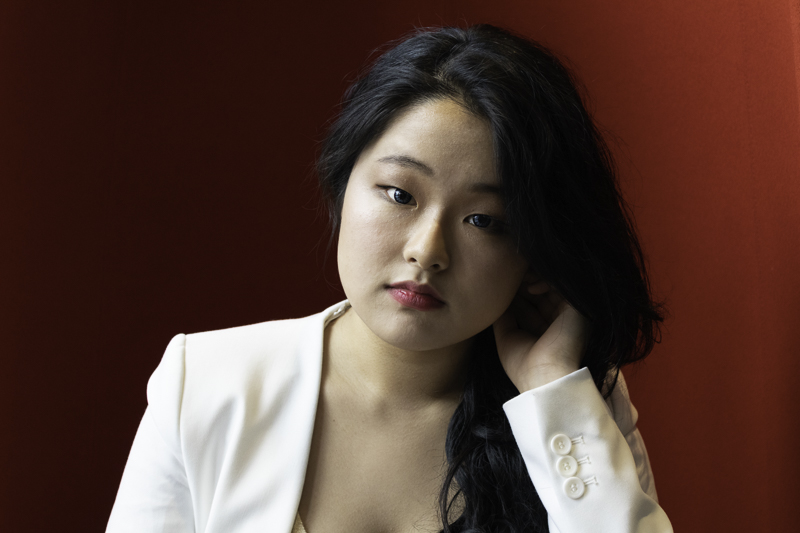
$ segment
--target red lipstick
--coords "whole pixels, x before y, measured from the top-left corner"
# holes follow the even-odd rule
[[[443,307],[445,304],[437,292],[430,285],[420,285],[410,281],[406,281],[393,284],[387,287],[390,294],[396,301],[405,306],[422,311],[434,310]]]

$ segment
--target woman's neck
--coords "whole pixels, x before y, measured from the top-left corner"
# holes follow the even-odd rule
[[[371,331],[351,307],[339,318],[330,324],[326,330],[326,375],[346,385],[356,393],[378,406],[405,409],[419,409],[434,403],[459,401],[464,387],[468,353],[471,341],[465,341],[456,345],[428,351],[410,351],[388,344]]]

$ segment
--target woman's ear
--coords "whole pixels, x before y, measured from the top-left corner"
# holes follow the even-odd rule
[[[541,278],[538,274],[532,271],[529,271],[524,275],[522,284],[528,294],[539,295],[548,292],[551,288],[548,283]]]

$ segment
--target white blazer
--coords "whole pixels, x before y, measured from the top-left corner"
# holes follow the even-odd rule
[[[107,533],[246,533],[290,533],[300,500],[309,453],[320,386],[324,327],[348,308],[347,300],[306,318],[266,322],[248,326],[174,337],[147,385],[148,404],[134,441],[108,525]],[[637,414],[629,400],[622,375],[613,395],[605,403],[585,368],[549,384],[524,393],[505,403],[504,409],[539,496],[548,511],[551,532],[672,532],[671,524],[659,506],[646,450],[636,425]]]

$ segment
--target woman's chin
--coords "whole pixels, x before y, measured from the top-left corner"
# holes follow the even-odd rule
[[[419,352],[425,352],[445,349],[468,341],[474,335],[453,335],[453,328],[446,327],[433,323],[422,323],[412,320],[405,320],[401,318],[390,322],[375,321],[374,327],[367,326],[373,333],[385,343],[401,350]]]

